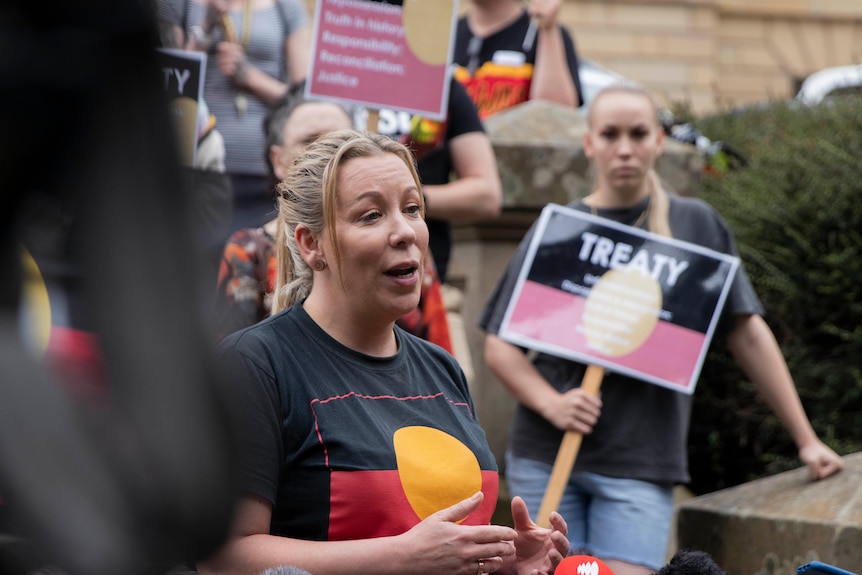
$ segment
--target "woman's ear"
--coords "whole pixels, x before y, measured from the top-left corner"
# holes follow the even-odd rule
[[[593,154],[593,144],[590,132],[588,131],[584,133],[583,142],[583,149],[584,153],[587,158],[592,158]]]
[[[656,146],[656,159],[663,153],[663,147],[665,132],[660,126],[657,133]]]
[[[323,259],[325,262],[325,255],[318,237],[304,224],[297,224],[295,231],[295,241],[298,248],[303,259],[309,267],[313,266],[315,261]]]

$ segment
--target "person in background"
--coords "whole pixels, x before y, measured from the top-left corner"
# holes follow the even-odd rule
[[[716,562],[712,556],[705,552],[701,551],[683,549],[676,552],[667,563],[656,572],[655,575],[726,575],[726,572]]]
[[[531,362],[522,350],[497,336],[532,234],[530,230],[487,303],[478,323],[486,330],[485,359],[490,369],[518,401],[506,457],[506,480],[511,493],[522,496],[533,514],[539,509],[565,430],[585,434],[559,509],[569,525],[569,536],[574,549],[583,549],[605,561],[617,575],[649,575],[663,566],[673,511],[673,485],[689,482],[686,446],[693,396],[616,373],[605,374],[599,398],[580,389],[586,365],[542,353]],[[720,216],[703,200],[667,194],[653,167],[662,150],[664,132],[658,119],[658,109],[650,94],[640,85],[625,83],[603,89],[591,104],[583,147],[597,175],[592,193],[572,203],[570,207],[727,254],[738,255],[732,234]],[[843,468],[843,460],[817,437],[806,415],[777,342],[763,318],[764,310],[743,269],[735,273],[715,337],[724,339],[738,365],[786,427],[798,447],[800,457],[814,479],[828,477]]]
[[[182,14],[187,49],[208,52],[204,98],[215,117],[225,144],[225,170],[230,175],[233,188],[233,215],[232,230],[262,225],[273,216],[274,202],[264,163],[264,138],[260,127],[268,109],[286,94],[289,85],[298,83],[306,77],[310,46],[310,26],[305,4],[302,0],[159,0],[180,5],[175,11]]]
[[[492,219],[499,215],[502,204],[502,189],[493,148],[473,103],[463,86],[451,79],[450,84],[446,119],[437,121],[404,112],[381,110],[377,131],[400,141],[413,151],[417,161],[417,167],[423,186],[422,190],[426,204],[427,223],[430,231],[430,247],[441,281],[446,282],[452,246],[452,224],[473,222]]]
[[[196,289],[201,255],[190,232],[194,225],[186,208],[200,201],[181,181],[157,54],[155,18],[147,2],[119,1],[44,6],[23,0],[3,3],[3,41],[16,49],[0,65],[5,83],[16,88],[3,90],[0,114],[10,137],[4,138],[0,179],[0,373],[0,571],[5,575],[32,573],[156,573],[159,566],[212,553],[226,534],[234,501],[232,405],[216,372]],[[51,147],[51,169],[36,170],[50,141],[69,144]],[[123,63],[102,74],[93,62]],[[47,106],[75,113],[46,113]]]
[[[218,273],[214,319],[214,328],[217,340],[270,316],[276,273],[275,240],[278,219],[271,219],[261,226],[245,228],[235,231],[225,244]],[[265,162],[272,177],[271,189],[283,179],[293,161],[310,141],[331,131],[351,128],[353,124],[350,112],[336,102],[308,101],[303,98],[301,83],[270,111],[266,119],[265,128],[268,153]]]
[[[445,351],[398,328],[394,322],[417,306],[421,290],[421,265],[429,244],[421,188],[411,151],[389,137],[346,129],[313,141],[295,161],[279,187],[278,270],[274,316],[225,338],[217,351],[218,366],[240,396],[239,450],[244,456],[237,472],[243,492],[231,531],[223,548],[197,566],[200,573],[254,574],[277,565],[292,565],[318,575],[376,574],[410,572],[427,574],[550,573],[568,552],[565,521],[552,512],[549,528],[540,528],[530,518],[521,498],[512,499],[513,528],[489,524],[499,494],[496,462],[477,419],[465,378],[455,359]]]
[[[204,269],[201,285],[205,291],[201,301],[206,302],[203,308],[208,311],[212,304],[212,292],[210,287],[217,276],[224,242],[232,231],[233,193],[230,177],[225,172],[225,148],[224,139],[216,125],[216,117],[211,113],[205,99],[197,102],[197,145],[193,165],[182,165],[181,170],[184,185],[191,189],[195,200],[190,207],[192,226]],[[186,42],[182,26],[183,16],[183,5],[175,0],[157,0],[154,7],[159,33],[160,49],[182,49]]]
[[[453,60],[457,66],[455,78],[465,85],[483,118],[529,100],[540,99],[578,108],[582,103],[577,56],[572,38],[568,31],[557,22],[562,0],[531,0],[525,4],[520,0],[473,0],[469,9],[458,21]]]

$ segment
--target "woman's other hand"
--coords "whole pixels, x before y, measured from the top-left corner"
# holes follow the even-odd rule
[[[522,498],[516,496],[512,500],[511,507],[514,524],[517,535],[515,540],[516,560],[516,571],[518,575],[552,574],[561,560],[569,554],[569,542],[567,538],[567,524],[561,515],[555,511],[550,514],[550,528],[543,528],[539,526],[530,518],[528,509]]]

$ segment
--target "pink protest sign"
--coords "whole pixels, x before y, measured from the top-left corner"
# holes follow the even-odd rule
[[[447,107],[449,82],[447,69],[453,45],[457,0],[405,0],[390,3],[377,0],[318,0],[315,11],[312,57],[306,87],[306,97],[317,97],[376,108],[400,109],[435,119],[444,119]]]

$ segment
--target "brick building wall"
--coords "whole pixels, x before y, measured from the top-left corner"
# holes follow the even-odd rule
[[[807,75],[823,67],[862,62],[862,0],[563,0],[561,20],[573,34],[579,51],[582,55],[650,87],[664,103],[684,102],[700,113],[776,98],[785,98],[794,94],[798,83]],[[461,0],[458,8],[462,12],[470,6],[470,0]],[[306,0],[311,14],[316,1]]]

